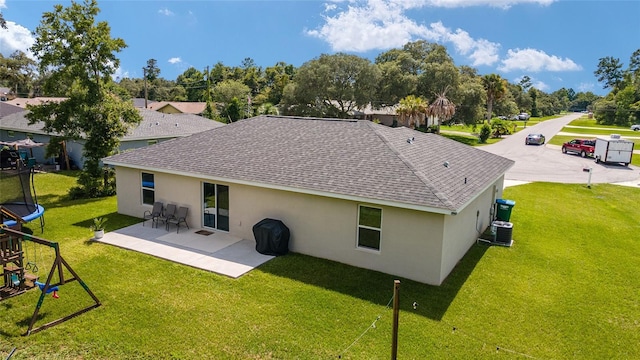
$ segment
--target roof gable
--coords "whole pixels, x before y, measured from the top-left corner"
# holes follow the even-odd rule
[[[206,107],[206,102],[158,102],[148,106],[148,108],[153,110],[160,111],[167,107],[171,107],[176,110],[183,113],[194,114],[199,114],[203,113]]]
[[[512,161],[434,134],[426,134],[404,128],[391,128],[368,121],[285,117],[279,116],[259,116],[193,135],[116,155],[103,160],[108,164],[190,175],[200,177],[224,179],[231,182],[250,182],[258,186],[286,188],[292,191],[319,193],[329,196],[346,196],[426,207],[456,211],[503,174],[512,165]],[[185,162],[185,158],[199,160]]]

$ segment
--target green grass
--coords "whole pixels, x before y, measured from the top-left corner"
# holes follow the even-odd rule
[[[102,306],[64,323],[28,337],[22,337],[37,300],[36,289],[0,303],[0,358],[6,357],[13,347],[19,348],[12,359],[338,359],[389,359],[393,313],[387,306],[392,297],[393,276],[297,254],[278,257],[236,280],[118,248],[86,241],[92,236],[88,227],[93,216],[109,216],[108,231],[137,221],[132,218],[116,214],[115,198],[85,201],[70,201],[63,196],[75,178],[59,174],[36,175],[37,193],[46,208],[47,225],[42,237],[59,242],[64,257],[102,301]],[[537,183],[508,188],[503,197],[517,201],[512,214],[514,246],[510,248],[474,245],[440,288],[401,279],[398,356],[405,359],[481,359],[533,357],[539,359],[628,359],[640,357],[640,277],[636,275],[640,257],[639,189],[598,184],[593,186]],[[92,303],[74,281],[61,287],[60,299],[45,299],[38,325]],[[40,268],[46,268],[47,255],[41,252]]]
[[[574,133],[578,135],[557,135],[547,141],[549,144],[561,146],[564,143],[577,138],[586,138],[607,137],[611,134],[619,134],[625,136],[633,136],[640,137],[640,134],[629,129],[631,128],[609,125],[605,125],[597,124],[595,119],[590,119],[586,116],[581,117],[581,118],[574,120],[570,123],[568,125],[581,127],[563,127],[562,132]],[[633,154],[631,164],[636,166],[640,166],[640,155]],[[634,142],[634,149],[636,150],[640,149],[640,138],[633,138],[628,140]]]

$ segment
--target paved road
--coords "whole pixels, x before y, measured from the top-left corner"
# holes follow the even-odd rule
[[[542,133],[548,140],[560,131],[569,122],[582,116],[580,113],[573,113],[556,119],[544,121],[515,133],[495,144],[479,147],[481,149],[514,160],[515,164],[505,175],[505,180],[524,181],[560,182],[565,183],[588,183],[590,174],[583,169],[592,168],[590,183],[623,183],[640,185],[640,168],[631,165],[627,166],[608,164],[596,164],[592,158],[582,158],[577,155],[562,154],[560,147],[546,144],[542,146],[530,145],[525,145],[525,138],[530,133]]]

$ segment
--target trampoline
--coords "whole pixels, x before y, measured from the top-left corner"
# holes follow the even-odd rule
[[[33,180],[34,170],[33,168],[19,166],[15,169],[4,169],[0,171],[0,207],[4,208],[21,217],[26,222],[39,220],[42,233],[44,226],[44,207],[38,204]],[[17,222],[12,219],[5,220],[5,216],[1,216],[3,224],[7,226],[14,226]]]

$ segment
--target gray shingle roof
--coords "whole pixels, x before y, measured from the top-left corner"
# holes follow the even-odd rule
[[[121,139],[125,141],[145,139],[169,138],[189,135],[225,125],[222,123],[192,114],[167,114],[145,109],[138,109],[142,117],[141,123],[136,127],[130,130],[128,134]]]
[[[7,103],[3,101],[0,101],[0,118],[7,116],[11,114],[20,112],[24,111],[24,109],[20,107],[13,105]]]
[[[169,138],[187,136],[199,132],[222,126],[225,126],[222,123],[199,116],[190,114],[165,114],[150,110],[142,109],[138,109],[142,117],[141,123],[136,127],[131,129],[128,134],[121,139],[123,141]],[[42,134],[46,134],[43,130],[44,124],[40,122],[29,126],[28,120],[25,116],[29,110],[23,110],[0,118],[0,128],[2,129],[35,133]]]
[[[122,166],[201,177],[223,179],[232,182],[248,182],[259,186],[283,188],[301,192],[318,193],[328,196],[365,198],[371,200],[453,211],[459,210],[512,166],[513,161],[434,134],[427,134],[404,128],[391,128],[368,121],[300,118],[276,116],[258,116],[194,135],[104,158],[105,163]]]

